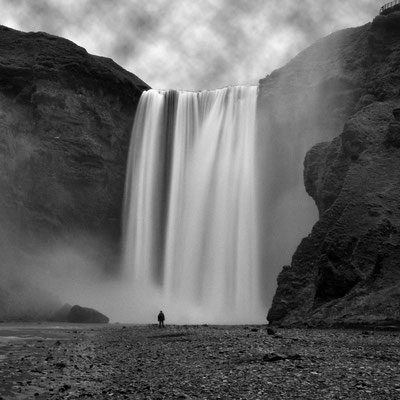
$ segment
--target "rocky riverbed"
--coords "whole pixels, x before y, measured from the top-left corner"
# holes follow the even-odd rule
[[[400,397],[400,332],[340,330],[279,330],[273,334],[263,326],[168,326],[163,330],[155,326],[111,325],[52,325],[42,324],[16,325],[0,324],[0,399],[233,399],[396,399]]]

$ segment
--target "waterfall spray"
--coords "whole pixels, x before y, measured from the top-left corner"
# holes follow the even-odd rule
[[[238,86],[212,91],[194,92],[149,90],[142,95],[138,108],[132,133],[125,196],[124,259],[125,271],[132,278],[135,301],[132,317],[137,322],[146,322],[155,316],[147,314],[162,308],[173,322],[202,322],[229,323],[262,322],[266,311],[261,302],[259,279],[258,209],[256,183],[256,117],[257,87]]]

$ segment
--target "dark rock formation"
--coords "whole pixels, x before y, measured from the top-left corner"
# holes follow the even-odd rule
[[[105,315],[94,309],[82,307],[78,305],[74,305],[70,310],[67,316],[67,322],[74,323],[101,323],[105,324],[109,322],[109,318],[105,316]]]
[[[117,265],[115,257],[120,235],[125,169],[131,128],[138,100],[143,90],[149,89],[148,85],[107,58],[90,55],[84,49],[65,39],[43,33],[24,33],[0,26],[0,251],[2,255],[0,262],[0,286],[6,285],[5,279],[12,275],[22,283],[28,286],[29,280],[20,270],[22,264],[29,272],[34,264],[41,264],[34,259],[34,255],[45,251],[57,244],[78,245],[104,269],[111,269]],[[35,276],[45,273],[40,269]]]
[[[386,143],[395,147],[400,147],[400,109],[398,108],[397,108],[393,110],[393,115],[395,119],[395,121],[391,121],[389,124],[386,135]]]
[[[274,353],[268,353],[263,356],[263,361],[270,362],[282,361],[289,360],[300,360],[301,358],[302,357],[298,354],[289,354],[289,355],[281,353],[276,353],[272,352]]]
[[[2,214],[18,224],[19,228],[32,234],[48,237],[49,233],[70,233],[73,229],[118,234],[127,153],[131,127],[137,103],[142,91],[148,89],[147,85],[135,76],[127,72],[109,59],[90,55],[82,48],[67,40],[43,33],[24,33],[0,27],[0,147],[1,173],[0,178]]]
[[[70,304],[64,304],[61,308],[56,311],[49,319],[50,321],[55,322],[85,323],[108,323],[110,319],[95,309],[82,307],[78,305],[71,306]]]
[[[332,86],[324,84],[325,109],[331,111],[326,117],[326,128],[322,122],[317,128],[333,131],[338,127],[334,118],[339,118],[344,125],[340,135],[329,142],[318,144],[309,151],[305,160],[304,177],[306,188],[317,204],[320,217],[311,234],[300,243],[290,265],[284,267],[278,278],[278,286],[268,317],[269,323],[285,325],[395,325],[400,323],[400,269],[398,261],[400,256],[400,153],[399,126],[391,111],[400,107],[400,12],[376,17],[373,23],[359,28],[340,31],[320,41],[293,60],[286,68],[274,73],[293,81],[303,97],[305,91],[315,91],[315,85],[309,75],[317,71],[321,82],[333,81]],[[307,57],[308,65],[314,66],[309,74],[298,62]],[[329,56],[325,61],[321,58],[326,52]],[[271,76],[264,84],[273,81]]]

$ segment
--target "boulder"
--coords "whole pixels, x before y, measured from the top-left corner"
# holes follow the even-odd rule
[[[394,147],[400,148],[400,121],[396,120],[395,121],[391,121],[388,126],[386,134],[386,143]]]
[[[276,335],[276,334],[275,330],[269,327],[267,327],[266,330],[268,335],[272,335],[272,336]]]
[[[400,108],[394,108],[392,112],[394,117],[396,121],[400,121]]]
[[[94,309],[82,307],[78,305],[74,305],[70,310],[67,316],[67,322],[74,323],[94,323],[107,324],[110,319],[100,312]]]

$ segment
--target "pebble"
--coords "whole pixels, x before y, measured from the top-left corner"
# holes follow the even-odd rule
[[[0,386],[0,400],[15,398],[27,399],[37,397],[41,399],[56,400],[81,398],[148,399],[278,399],[304,399],[313,398],[389,400],[399,398],[400,384],[398,377],[400,354],[400,335],[382,332],[366,335],[350,330],[279,330],[279,340],[262,327],[247,329],[241,326],[224,327],[214,326],[168,326],[162,331],[152,326],[111,325],[103,328],[80,329],[69,333],[60,341],[44,340],[31,346],[18,342],[11,344],[7,350],[7,364],[10,368],[0,370],[0,380],[6,384]],[[279,362],[266,362],[266,356],[281,356]],[[79,333],[79,341],[73,340],[73,334]],[[255,328],[258,334],[247,334]],[[51,354],[51,362],[44,362]]]

